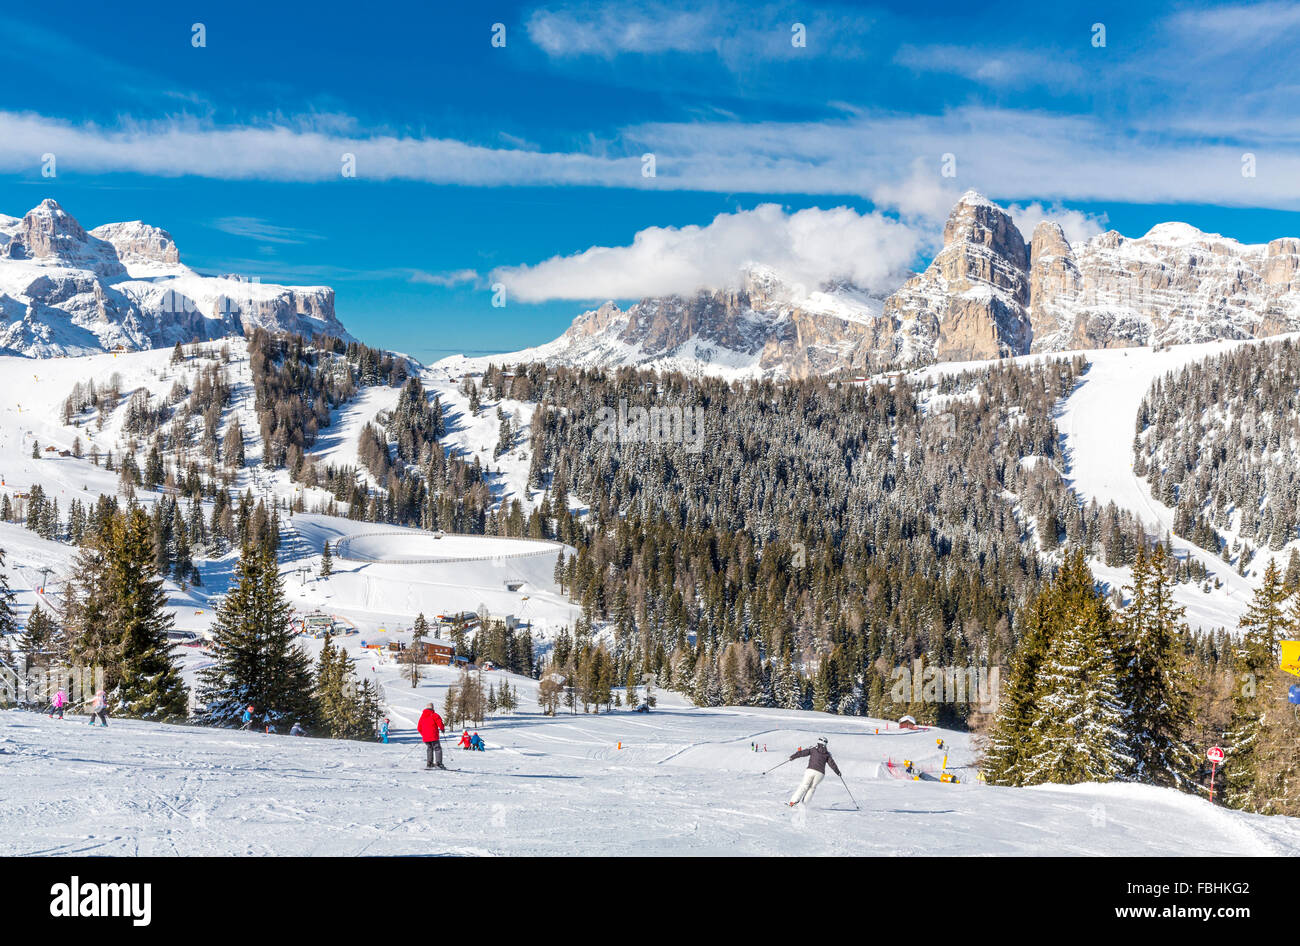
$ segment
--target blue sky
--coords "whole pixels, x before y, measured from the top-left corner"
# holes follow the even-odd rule
[[[356,336],[428,360],[449,349],[501,351],[549,340],[592,303],[731,280],[747,258],[772,263],[805,280],[845,275],[882,290],[933,252],[948,207],[969,187],[1008,205],[1023,227],[1052,215],[1080,240],[1107,227],[1138,236],[1160,220],[1179,219],[1251,242],[1300,233],[1300,127],[1292,69],[1300,39],[1300,10],[1291,4],[831,4],[641,1],[608,3],[312,4],[306,13],[241,2],[139,5],[68,3],[0,10],[0,213],[17,215],[51,195],[87,226],[136,218],[169,229],[194,268],[336,287],[338,314]],[[57,177],[41,177],[41,155],[56,154]],[[491,306],[493,283],[506,285],[506,307]],[[343,153],[356,155],[356,177],[340,174]],[[206,47],[192,44],[194,23],[205,25]],[[505,25],[505,46],[491,45],[496,23]],[[1254,155],[1254,175],[1242,175],[1245,154]],[[646,153],[654,155],[655,175],[643,175]]]

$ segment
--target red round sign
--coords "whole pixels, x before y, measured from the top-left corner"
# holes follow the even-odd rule
[[[1207,759],[1215,763],[1222,763],[1224,759],[1224,751],[1219,747],[1215,746],[1210,748],[1207,752]]]

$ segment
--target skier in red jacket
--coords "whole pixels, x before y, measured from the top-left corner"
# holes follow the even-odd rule
[[[426,746],[426,768],[434,768],[445,769],[442,759],[442,752],[438,734],[446,730],[443,721],[434,709],[433,703],[429,703],[422,713],[416,726]]]

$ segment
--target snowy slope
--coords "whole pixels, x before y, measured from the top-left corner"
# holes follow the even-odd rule
[[[467,854],[496,855],[1053,855],[1300,855],[1300,820],[1237,814],[1173,791],[1123,784],[1017,789],[883,778],[881,760],[933,756],[936,735],[950,742],[958,766],[970,759],[962,733],[876,731],[877,721],[778,710],[689,708],[668,697],[653,713],[543,717],[535,712],[530,681],[514,677],[524,699],[523,712],[489,721],[480,730],[490,750],[472,754],[446,749],[453,772],[426,772],[412,724],[424,702],[440,702],[453,673],[440,669],[413,691],[390,671],[386,684],[395,741],[387,746],[158,725],[120,719],[92,731],[81,716],[61,721],[19,712],[0,712],[0,754],[5,770],[6,804],[0,807],[0,854],[170,855]],[[807,810],[791,810],[783,803],[801,775],[799,762],[762,775],[797,747],[825,734],[862,811],[854,810],[844,786],[830,773]]]
[[[1111,502],[1138,515],[1152,532],[1164,536],[1172,531],[1173,511],[1152,497],[1147,481],[1134,475],[1132,445],[1140,402],[1156,380],[1167,373],[1256,340],[1222,341],[1158,349],[1144,347],[1028,355],[1011,359],[1015,364],[1030,365],[1049,359],[1083,357],[1091,364],[1075,391],[1061,402],[1056,420],[1067,462],[1062,472],[1067,483],[1085,502],[1095,499],[1102,505]],[[1172,540],[1174,553],[1201,561],[1223,585],[1206,593],[1193,583],[1175,586],[1175,599],[1187,608],[1188,624],[1204,629],[1235,628],[1271,555],[1275,555],[1284,563],[1290,547],[1274,554],[1262,549],[1244,578],[1215,554],[1175,535]],[[945,363],[907,373],[908,380],[918,385],[999,363],[978,361]],[[1114,589],[1130,582],[1130,569],[1109,567],[1094,559],[1089,564],[1099,581]]]
[[[1111,501],[1132,511],[1163,534],[1171,533],[1174,518],[1172,509],[1152,498],[1147,480],[1137,477],[1133,470],[1132,443],[1140,402],[1156,379],[1166,373],[1230,349],[1243,343],[1225,341],[1163,349],[1141,348],[1088,352],[1090,367],[1078,389],[1063,403],[1057,422],[1063,436],[1069,460],[1067,482],[1085,500]],[[1219,556],[1175,535],[1170,541],[1176,554],[1190,556],[1204,564],[1224,586],[1206,594],[1186,585],[1178,588],[1178,601],[1187,606],[1189,623],[1207,628],[1234,627],[1248,604],[1268,554],[1260,555],[1248,577],[1241,576]]]

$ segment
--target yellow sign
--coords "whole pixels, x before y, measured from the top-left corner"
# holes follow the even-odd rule
[[[1284,641],[1280,641],[1280,652],[1281,656],[1280,665],[1281,669],[1295,676],[1300,676],[1300,641]]]

